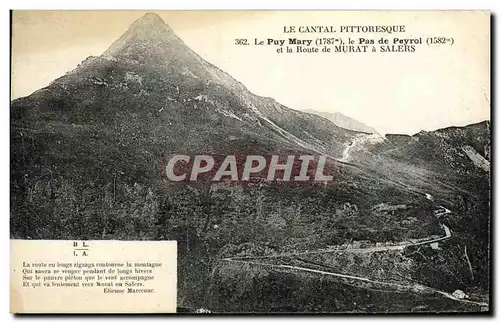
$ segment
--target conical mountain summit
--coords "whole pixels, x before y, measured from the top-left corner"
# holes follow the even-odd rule
[[[155,59],[165,58],[174,51],[187,51],[189,50],[180,39],[176,36],[171,28],[157,14],[149,13],[134,22],[124,34],[117,40],[104,52],[103,56],[121,58],[127,58],[135,60],[142,60],[146,63],[151,63]]]
[[[253,94],[231,76],[204,60],[186,45],[158,15],[148,14],[135,22],[103,55],[88,58],[72,71],[30,95],[10,102],[10,217],[11,237],[24,239],[119,240],[178,240],[178,305],[199,308],[208,306],[218,312],[244,310],[256,297],[236,302],[231,287],[238,278],[226,279],[213,268],[214,260],[237,255],[269,255],[351,244],[353,240],[402,241],[441,232],[426,193],[450,209],[468,212],[468,218],[453,213],[452,229],[462,241],[486,241],[488,229],[490,132],[489,123],[406,136],[388,136],[382,141],[363,140],[369,135],[341,128],[323,117],[290,109],[272,99]],[[231,187],[211,189],[211,183],[197,182],[188,187],[175,185],[165,177],[166,163],[174,155],[326,155],[344,159],[334,162],[333,185],[291,186],[289,182],[271,183],[236,189]],[[246,295],[258,295],[269,282],[243,280]],[[488,250],[485,243],[471,258],[473,264],[484,260]],[[447,255],[462,264],[463,245]],[[488,270],[477,271],[478,277],[487,277]],[[359,298],[359,285],[351,294]],[[289,289],[283,301],[288,305]],[[424,268],[418,260],[416,269]]]
[[[135,21],[122,36],[111,45],[101,56],[88,58],[72,71],[52,82],[49,86],[37,91],[30,96],[13,101],[11,107],[13,122],[27,123],[49,120],[79,125],[84,129],[106,129],[124,141],[129,135],[141,141],[141,135],[151,141],[158,141],[158,147],[149,149],[150,165],[158,163],[161,156],[169,153],[186,151],[227,153],[247,149],[279,152],[289,150],[341,156],[344,142],[353,137],[354,133],[341,129],[323,118],[290,109],[272,99],[255,95],[231,76],[203,59],[186,45],[158,15],[149,13]]]

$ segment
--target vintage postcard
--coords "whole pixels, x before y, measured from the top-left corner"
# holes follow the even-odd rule
[[[426,313],[491,313],[490,196],[491,125],[490,120],[490,11],[12,11],[11,18],[10,189],[11,313]]]

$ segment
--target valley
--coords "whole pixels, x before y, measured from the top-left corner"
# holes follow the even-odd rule
[[[10,112],[10,204],[10,236],[19,239],[126,240],[176,240],[178,249],[178,307],[187,312],[202,308],[217,312],[395,313],[416,311],[475,312],[489,308],[490,242],[490,121],[410,135],[391,134],[381,135],[367,125],[340,114],[327,115],[291,109],[272,99],[253,94],[241,83],[191,50],[158,15],[149,13],[138,20],[100,56],[89,57],[71,71],[31,95],[11,101]],[[266,156],[266,165],[295,156],[294,166],[299,156],[323,156],[326,180],[296,182],[279,180],[285,169],[276,170],[271,178],[263,167],[264,175],[240,185],[248,156]],[[198,155],[195,174],[177,168],[186,161],[193,162]],[[218,174],[238,181],[212,181],[221,163],[228,167]],[[248,176],[261,167],[252,158],[245,169]],[[470,298],[466,300],[452,296],[458,289]],[[306,176],[299,166],[293,176]]]

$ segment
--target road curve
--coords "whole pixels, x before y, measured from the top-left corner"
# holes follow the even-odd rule
[[[362,248],[350,249],[319,251],[314,251],[264,256],[248,257],[233,257],[220,259],[220,261],[233,262],[261,266],[314,273],[348,279],[351,279],[405,290],[415,292],[437,293],[449,299],[465,303],[474,304],[480,306],[490,306],[486,303],[478,302],[456,298],[452,294],[419,284],[409,285],[405,285],[380,281],[370,279],[365,277],[355,276],[301,267],[282,264],[272,264],[253,261],[251,260],[276,258],[303,255],[317,254],[339,252],[376,252],[390,250],[403,250],[405,247],[429,244],[449,239],[452,236],[450,228],[441,222],[440,226],[444,231],[445,235],[438,238],[430,238],[423,241],[412,243],[410,242],[398,245]],[[439,217],[442,215],[451,213],[451,211],[441,206],[440,207],[440,212],[434,214]]]

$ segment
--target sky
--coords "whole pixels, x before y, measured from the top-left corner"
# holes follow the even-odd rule
[[[158,11],[156,12],[191,49],[241,82],[253,93],[275,99],[288,107],[299,110],[311,109],[329,112],[339,112],[375,128],[381,133],[398,133],[413,134],[423,130],[429,131],[450,126],[461,126],[490,119],[490,57],[489,12],[408,12],[258,11],[183,11]],[[13,99],[28,95],[75,68],[86,57],[100,55],[125,32],[131,23],[147,12],[141,11],[14,11],[12,19],[12,71],[11,94]],[[454,45],[429,46],[421,44],[414,53],[381,53],[279,54],[273,46],[237,46],[234,39],[287,39],[291,36],[306,39],[326,36],[319,34],[283,34],[284,26],[305,26],[309,25],[405,25],[406,33],[389,37],[438,37],[445,36],[454,38]],[[342,37],[364,37],[378,40],[383,34],[342,34]]]

